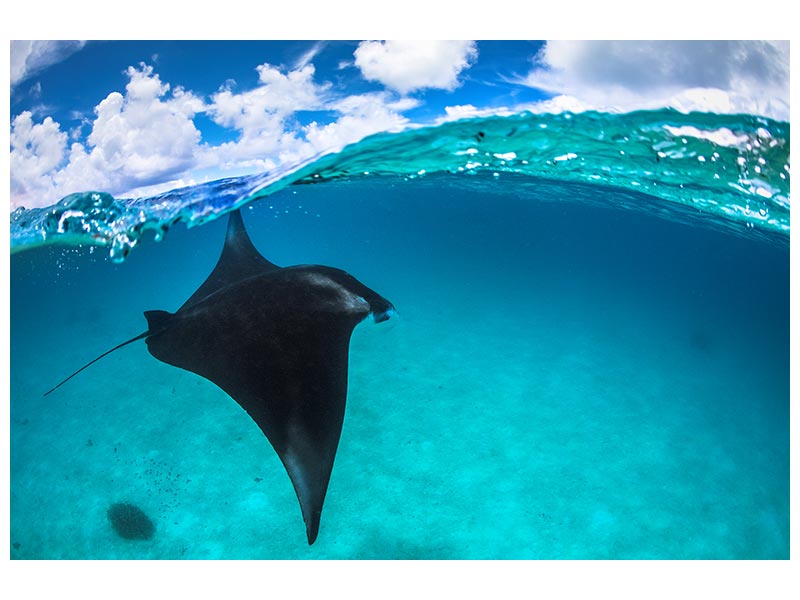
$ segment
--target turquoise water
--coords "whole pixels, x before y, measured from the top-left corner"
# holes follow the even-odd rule
[[[11,558],[434,558],[438,559],[697,558],[789,558],[789,233],[788,124],[751,118],[662,112],[624,115],[520,116],[461,122],[374,138],[291,171],[215,183],[150,199],[126,200],[84,193],[51,208],[12,214],[11,303]],[[143,310],[176,310],[208,275],[220,253],[226,222],[215,215],[239,205],[255,246],[279,265],[315,263],[343,268],[396,305],[400,319],[356,327],[351,346],[347,413],[317,541],[310,547],[290,480],[268,442],[242,409],[212,383],[155,360],[140,341],[104,358],[46,398],[43,393],[90,359],[145,329]],[[135,503],[156,525],[151,539],[131,540],[117,536],[106,515],[111,504]]]
[[[416,179],[437,174],[515,174],[535,177],[533,187],[517,179],[517,193],[541,197],[541,179],[555,182],[586,183],[646,193],[663,201],[660,210],[649,204],[644,210],[699,214],[715,216],[714,225],[785,234],[789,233],[789,124],[755,116],[702,113],[683,114],[669,109],[618,114],[598,113],[524,114],[460,120],[427,127],[412,127],[399,133],[373,135],[338,152],[314,158],[270,172],[216,181],[147,198],[117,199],[101,191],[75,193],[49,208],[26,210],[20,207],[11,214],[11,252],[47,243],[109,245],[112,260],[123,261],[145,232],[152,231],[159,238],[179,221],[191,226],[211,221],[227,210],[263,198],[293,184],[318,183],[339,179],[358,180],[383,176]],[[614,203],[637,209],[642,203],[619,194]],[[588,193],[577,192],[583,199],[595,197],[594,188]]]

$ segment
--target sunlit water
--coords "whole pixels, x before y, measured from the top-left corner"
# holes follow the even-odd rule
[[[114,228],[133,204],[110,199],[119,219],[107,219],[107,207],[63,223],[59,207],[12,216],[12,241],[17,251],[11,257],[11,557],[26,558],[789,558],[789,352],[788,125],[712,115],[714,131],[753,132],[749,142],[672,136],[677,148],[699,144],[708,161],[661,157],[624,165],[608,122],[574,128],[594,140],[596,152],[572,152],[590,163],[566,175],[556,169],[577,164],[564,145],[538,134],[543,116],[447,125],[437,135],[427,130],[367,141],[262,186],[268,175],[174,193],[156,210],[148,208],[138,230]],[[313,263],[342,267],[395,304],[400,319],[357,327],[352,340],[347,413],[317,541],[310,548],[292,485],[267,440],[239,406],[209,381],[155,360],[141,341],[108,356],[45,398],[43,393],[88,360],[145,329],[144,309],[176,310],[212,270],[223,242],[224,218],[197,227],[173,226],[158,244],[151,233],[179,216],[189,223],[242,203],[244,219],[255,245],[278,265]],[[156,533],[148,540],[124,540],[112,528],[106,513],[115,502],[131,502],[152,518]],[[632,140],[641,130],[633,120],[655,121],[654,115],[635,113],[613,123]],[[749,175],[728,171],[758,138],[763,150],[748,163]],[[515,148],[492,135],[515,126],[531,133]],[[669,175],[656,170],[673,159],[682,182],[656,198]],[[119,249],[119,233],[136,242],[112,258],[108,248],[85,245],[89,239]],[[488,166],[458,170],[456,162],[474,160],[476,147]],[[551,160],[529,168],[545,142],[552,144]],[[423,168],[442,147],[450,166]],[[395,166],[378,152],[392,147],[405,149]],[[716,151],[727,169],[709,167]],[[660,140],[640,143],[639,157]],[[681,128],[685,116],[665,112]],[[317,185],[288,185],[297,180],[322,181]],[[467,140],[474,128],[485,136]]]

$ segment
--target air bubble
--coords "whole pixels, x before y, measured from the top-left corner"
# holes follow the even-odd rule
[[[113,240],[110,252],[111,262],[120,263],[127,257],[131,250],[135,246],[137,239],[131,239],[126,233],[119,233]]]

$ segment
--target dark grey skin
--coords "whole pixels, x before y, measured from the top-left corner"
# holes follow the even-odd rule
[[[370,315],[377,323],[389,319],[395,311],[391,303],[342,270],[314,264],[281,268],[262,257],[251,243],[238,210],[230,214],[224,248],[218,263],[208,278],[177,312],[146,311],[148,330],[105,353],[50,390],[48,394],[100,358],[129,343],[144,338],[151,354],[161,361],[191,371],[215,383],[243,407],[267,437],[286,468],[300,503],[309,545],[317,539],[321,513],[342,428],[346,400],[349,342],[354,327]]]

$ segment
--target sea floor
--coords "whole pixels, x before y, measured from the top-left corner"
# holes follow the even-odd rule
[[[143,244],[120,266],[101,259],[105,251],[37,249],[11,257],[11,557],[19,559],[268,559],[785,559],[789,557],[789,480],[788,249],[634,213],[576,205],[526,206],[510,196],[459,198],[447,193],[385,196],[365,213],[361,200],[333,203],[339,188],[301,192],[302,207],[277,220],[264,205],[244,214],[256,245],[277,264],[316,262],[343,267],[395,304],[401,316],[394,322],[358,325],[352,340],[346,420],[316,543],[309,548],[297,500],[285,471],[266,439],[237,404],[207,380],[154,360],[140,341],[110,355],[45,398],[42,393],[91,358],[144,330],[143,309],[177,309],[212,268],[222,242],[224,220],[199,228],[171,232],[164,242]],[[107,507],[120,501],[136,504],[156,523],[151,540],[122,540],[109,525]],[[280,196],[296,208],[298,195]]]

